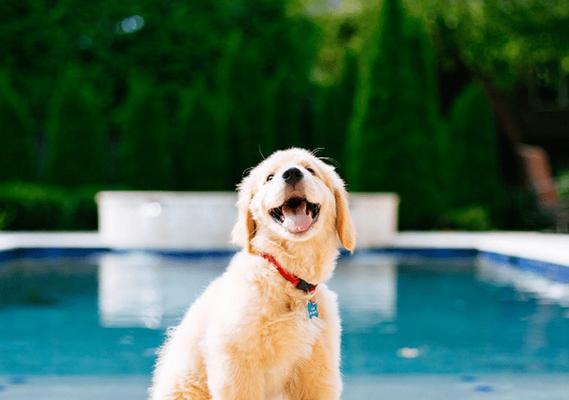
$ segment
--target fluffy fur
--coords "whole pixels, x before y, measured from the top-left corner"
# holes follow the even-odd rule
[[[352,252],[355,245],[355,237],[343,182],[332,168],[304,149],[291,149],[276,152],[253,169],[239,186],[238,219],[232,233],[233,241],[244,248],[232,258],[225,273],[215,280],[193,304],[178,327],[169,332],[169,336],[159,355],[151,390],[151,400],[192,399],[262,400],[267,399],[339,399],[342,388],[340,369],[340,323],[336,295],[324,283],[333,274],[339,243]],[[286,202],[291,196],[302,196],[308,201],[319,205],[319,214],[309,229],[299,233],[292,233],[270,215],[270,211]],[[307,281],[319,285],[315,292],[306,294],[281,277],[272,265],[261,257],[261,253],[271,254],[284,268]],[[295,185],[286,184],[282,173],[292,167],[300,168],[304,178]],[[308,300],[317,301],[320,314],[319,318],[308,319],[306,307]]]

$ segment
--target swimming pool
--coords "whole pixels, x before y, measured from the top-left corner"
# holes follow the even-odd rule
[[[569,377],[569,284],[540,278],[530,273],[488,260],[465,257],[445,259],[362,253],[341,260],[330,286],[338,292],[343,322],[342,368],[346,383],[344,399],[388,398],[393,399],[429,399],[464,398],[567,399]],[[17,259],[0,263],[0,399],[23,399],[41,395],[42,399],[94,399],[107,398],[144,399],[157,347],[163,342],[165,328],[175,323],[208,282],[223,271],[230,257],[223,254],[204,257],[165,257],[142,252],[106,253],[80,257],[46,257]]]

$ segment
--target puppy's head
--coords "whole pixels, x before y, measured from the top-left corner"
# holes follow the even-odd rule
[[[355,233],[348,207],[347,194],[344,188],[344,183],[331,166],[326,164],[311,153],[302,149],[294,148],[275,152],[262,162],[247,175],[239,185],[239,196],[237,205],[239,216],[232,233],[233,242],[252,251],[252,241],[256,235],[261,234],[269,236],[271,240],[277,239],[300,242],[311,240],[316,236],[329,235],[337,236],[343,247],[352,252],[355,246]]]

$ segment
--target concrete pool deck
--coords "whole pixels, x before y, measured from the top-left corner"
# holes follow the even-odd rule
[[[510,257],[516,257],[569,267],[569,235],[563,234],[549,234],[533,232],[489,232],[481,233],[459,232],[403,232],[397,234],[390,246],[395,248],[444,249],[472,249],[480,252],[493,253]]]
[[[531,232],[488,232],[481,233],[459,232],[401,232],[396,234],[392,241],[378,249],[425,250],[434,249],[469,250],[525,259],[569,267],[569,235],[563,234],[551,234]],[[0,234],[0,252],[4,252],[21,249],[43,249],[52,248],[75,249],[115,249],[102,241],[100,235],[96,232],[5,232]],[[228,244],[224,247],[222,243],[220,247],[229,250],[235,249]],[[127,247],[116,247],[116,249],[128,249]],[[188,249],[179,248],[180,252]],[[152,250],[161,250],[157,248]]]

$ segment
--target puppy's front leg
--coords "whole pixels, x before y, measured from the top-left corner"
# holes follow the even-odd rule
[[[299,400],[335,400],[340,399],[342,388],[342,382],[340,372],[340,319],[335,294],[327,290],[320,302],[322,311],[320,317],[326,325],[314,344],[310,357],[299,363],[288,386],[287,391],[290,399]]]
[[[315,344],[310,358],[302,363],[297,369],[293,380],[288,388],[288,394],[290,399],[301,400],[335,400],[340,399],[342,388],[342,383],[338,363],[333,359],[336,355],[330,354],[330,349],[324,337],[323,340]]]
[[[216,359],[211,361],[208,366],[208,384],[213,400],[265,400],[265,381],[264,372],[258,360],[253,356],[245,354],[241,351],[227,351],[227,348],[222,354],[218,353]]]

